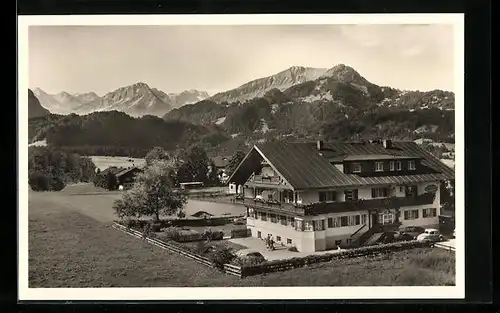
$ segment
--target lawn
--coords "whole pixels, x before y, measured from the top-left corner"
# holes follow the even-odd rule
[[[98,169],[103,170],[111,166],[121,167],[138,166],[143,166],[145,163],[145,159],[141,158],[118,157],[116,156],[92,156],[90,157]]]
[[[108,222],[111,199],[107,196],[70,196],[55,192],[38,193],[30,191],[29,204],[29,287],[85,287],[218,286],[342,286],[365,285],[454,285],[455,253],[436,248],[417,249],[369,258],[358,258],[314,265],[303,268],[241,279],[221,273],[176,254],[168,252],[111,228]]]

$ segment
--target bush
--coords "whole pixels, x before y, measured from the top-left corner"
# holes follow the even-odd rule
[[[294,246],[292,246],[288,248],[288,251],[294,252],[298,252],[298,249]]]
[[[249,229],[232,229],[231,232],[231,238],[241,238],[250,237],[251,235],[251,230]]]
[[[63,189],[66,185],[64,175],[50,174],[50,173],[34,170],[29,173],[28,182],[30,186],[33,191],[59,191]]]
[[[202,234],[202,239],[207,240],[207,239],[214,240],[222,240],[224,236],[224,233],[221,231],[214,232],[210,231],[205,231],[203,235]]]
[[[207,254],[207,256],[217,268],[222,269],[224,268],[224,264],[227,264],[234,260],[236,256],[235,256],[230,248],[226,247],[215,247],[214,249]]]
[[[49,190],[50,184],[50,180],[51,178],[46,174],[42,172],[38,171],[33,171],[29,173],[29,181],[28,181],[30,186],[33,191],[45,191]]]

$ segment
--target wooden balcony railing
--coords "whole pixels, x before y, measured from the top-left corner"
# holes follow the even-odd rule
[[[280,181],[278,176],[271,176],[257,175],[253,175],[250,181],[256,183],[272,184],[276,184],[276,185],[280,184]]]
[[[410,197],[394,197],[378,199],[361,199],[352,201],[340,202],[335,202],[315,203],[306,205],[305,210],[311,214],[330,213],[374,209],[385,209],[398,208],[406,206],[413,206],[431,204],[434,202],[435,194],[431,193],[424,194]]]
[[[235,200],[239,203],[245,204],[250,207],[266,210],[270,212],[277,212],[286,213],[303,216],[304,215],[311,215],[329,213],[344,212],[374,209],[384,209],[399,208],[405,206],[413,206],[431,204],[434,202],[435,197],[435,193],[428,193],[410,197],[394,197],[379,199],[371,199],[340,202],[320,202],[308,204],[281,203],[277,201],[270,201],[245,198]]]
[[[303,207],[300,205],[292,203],[281,203],[277,201],[271,201],[246,198],[242,199],[237,199],[236,202],[241,203],[249,207],[259,209],[273,213],[275,212],[302,216],[306,213]]]

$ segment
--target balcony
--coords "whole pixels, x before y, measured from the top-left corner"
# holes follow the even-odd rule
[[[254,208],[273,213],[279,213],[288,214],[296,216],[312,215],[330,213],[335,213],[376,209],[398,209],[404,206],[415,206],[433,204],[435,197],[435,193],[426,193],[421,195],[409,197],[394,197],[379,199],[369,199],[365,200],[361,199],[353,201],[339,202],[320,202],[308,204],[281,203],[277,201],[271,201],[251,199],[247,198],[236,201],[249,207]]]
[[[314,214],[329,213],[353,211],[375,209],[396,209],[405,206],[414,206],[432,204],[435,198],[435,193],[425,193],[425,194],[408,197],[393,197],[377,199],[361,199],[353,201],[324,203],[315,203],[306,205],[305,209],[307,213]]]
[[[306,211],[303,206],[303,205],[291,203],[281,203],[277,201],[270,201],[255,199],[245,198],[243,199],[237,199],[236,202],[247,206],[252,208],[257,209],[271,213],[281,213],[285,215],[302,216],[306,215]]]

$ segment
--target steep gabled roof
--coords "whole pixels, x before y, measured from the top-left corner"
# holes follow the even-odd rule
[[[114,174],[118,177],[120,177],[128,173],[136,171],[143,171],[140,168],[136,167],[132,167],[130,168],[126,168],[119,171]]]
[[[318,151],[315,144],[307,143],[296,143],[275,142],[254,146],[227,181],[242,184],[246,181],[253,171],[259,169],[261,160],[266,160],[293,188],[298,190],[327,188],[341,186],[358,186],[376,184],[397,184],[421,182],[435,180],[454,179],[454,171],[413,142],[392,142],[392,148],[386,149],[381,144],[373,143],[353,143],[325,144],[322,150]],[[381,176],[375,177],[352,174],[345,174],[329,162],[334,158],[341,160],[355,155],[359,156],[376,155],[393,156],[397,158],[420,158],[422,163],[427,169],[426,173],[407,175]]]

